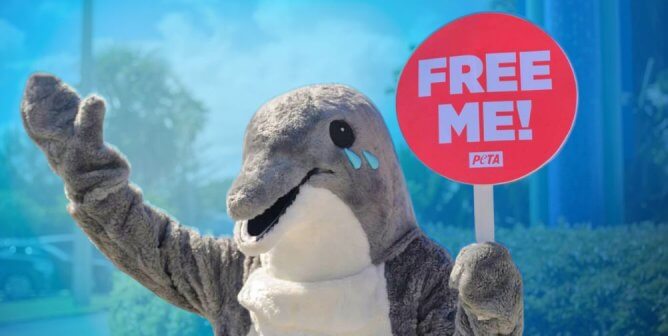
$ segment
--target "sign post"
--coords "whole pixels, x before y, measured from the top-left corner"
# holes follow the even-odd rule
[[[478,243],[487,242],[494,242],[494,210],[493,189],[493,185],[474,185],[474,210],[475,232],[476,240]]]
[[[398,83],[396,101],[397,119],[409,147],[423,163],[439,174],[454,181],[473,185],[476,238],[477,242],[494,241],[493,185],[515,181],[530,174],[551,160],[564,143],[573,126],[577,107],[577,84],[571,64],[563,50],[549,35],[528,21],[511,15],[499,13],[479,13],[458,19],[436,31],[415,50],[404,67]]]

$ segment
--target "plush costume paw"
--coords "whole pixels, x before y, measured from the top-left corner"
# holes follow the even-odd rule
[[[129,171],[127,161],[118,153],[104,144],[103,137],[103,123],[105,111],[105,104],[102,98],[93,95],[82,101],[73,89],[54,76],[46,74],[35,74],[28,80],[21,108],[21,113],[25,129],[29,135],[45,153],[52,168],[65,180],[69,193],[73,196],[101,187],[108,187],[126,182]],[[95,167],[106,167],[101,171]]]
[[[476,325],[477,329],[481,329],[494,334],[511,334],[521,328],[523,307],[521,275],[513,262],[507,249],[496,243],[486,243],[472,244],[462,249],[456,259],[450,278],[450,287],[459,291],[459,303],[468,317],[469,322]]]
[[[74,136],[74,121],[79,107],[80,99],[73,90],[54,76],[43,74],[35,74],[28,80],[21,108],[21,113],[26,131],[29,135],[46,153],[50,163],[54,169],[58,168],[67,143]]]

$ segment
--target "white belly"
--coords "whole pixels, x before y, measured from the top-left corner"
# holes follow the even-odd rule
[[[304,185],[293,203],[280,219],[275,230],[284,230],[284,234],[272,249],[260,255],[262,266],[250,275],[238,296],[238,300],[250,313],[253,325],[249,335],[274,336],[339,335],[372,336],[391,335],[389,316],[389,306],[383,265],[372,265],[370,257],[368,239],[360,223],[350,208],[339,198],[327,189]]]
[[[263,267],[252,273],[238,296],[239,303],[250,311],[253,326],[248,335],[273,336],[339,335],[362,336],[391,335],[391,328],[389,318],[389,303],[387,297],[386,281],[384,275],[384,265],[372,265],[355,275],[340,279],[316,282],[296,282],[283,280],[272,277]]]

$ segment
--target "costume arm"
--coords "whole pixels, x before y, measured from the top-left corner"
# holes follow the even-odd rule
[[[415,260],[414,273],[418,273],[421,280],[417,324],[417,335],[423,336],[450,335],[462,336],[485,335],[522,335],[523,327],[523,309],[521,277],[507,250],[499,244],[486,243],[467,246],[461,251],[453,264],[445,252],[433,246],[423,252],[425,255]]]
[[[29,78],[21,108],[24,126],[29,135],[45,153],[51,167],[64,181],[69,204],[68,209],[79,225],[102,252],[123,271],[163,298],[171,303],[209,318],[215,318],[227,304],[233,304],[242,281],[244,258],[231,240],[206,237],[180,225],[162,211],[144,202],[140,190],[128,182],[130,171],[128,162],[116,149],[104,143],[102,126],[106,106],[101,98],[92,96],[82,101],[73,90],[54,76],[38,74]]]

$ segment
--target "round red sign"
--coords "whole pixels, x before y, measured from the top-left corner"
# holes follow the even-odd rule
[[[421,161],[439,174],[456,181],[471,184],[497,184],[517,180],[538,169],[553,157],[565,141],[573,125],[577,106],[577,90],[575,76],[569,60],[558,44],[546,33],[528,21],[511,15],[496,13],[482,13],[463,17],[443,27],[434,33],[417,48],[404,67],[398,84],[396,106],[400,128],[409,146]]]

